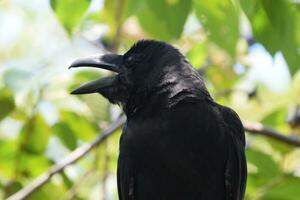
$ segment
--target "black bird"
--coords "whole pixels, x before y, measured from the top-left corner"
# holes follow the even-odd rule
[[[117,174],[119,199],[124,200],[242,200],[244,196],[247,172],[244,150],[245,146],[245,139],[243,126],[237,114],[229,108],[217,104],[209,94],[200,75],[193,69],[191,65],[177,49],[167,43],[150,40],[142,40],[133,45],[124,55],[108,54],[92,58],[80,59],[74,62],[70,67],[78,67],[85,66],[96,67],[116,72],[115,75],[90,82],[73,91],[72,94],[100,93],[111,102],[121,105],[126,115],[127,119],[120,141],[120,149]]]

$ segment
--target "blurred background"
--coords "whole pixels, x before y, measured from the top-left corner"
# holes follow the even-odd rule
[[[112,51],[123,53],[135,42],[140,39],[154,39],[166,41],[176,46],[203,76],[210,92],[217,102],[231,107],[237,111],[243,122],[259,128],[263,127],[279,133],[291,140],[299,141],[300,129],[300,0],[208,0],[66,0],[0,0],[0,199],[5,199],[27,185],[82,145],[94,141],[109,124],[121,113],[117,106],[111,106],[102,96],[95,94],[72,97],[69,93],[73,88],[86,81],[93,80],[105,75],[106,71],[88,69],[68,70],[69,65],[75,58]],[[288,143],[258,134],[247,133],[247,156],[249,173],[246,195],[246,200],[300,200],[300,143]],[[116,180],[116,171],[120,130],[119,130],[74,164],[57,173],[42,187],[34,191],[28,199],[40,200],[67,199],[81,200],[86,199],[112,200],[117,199]]]

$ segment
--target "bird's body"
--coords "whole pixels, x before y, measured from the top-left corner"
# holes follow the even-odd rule
[[[197,73],[179,52],[171,46],[161,42],[149,41],[140,41],[121,58],[127,70],[118,72],[117,78],[109,79],[109,85],[99,87],[99,81],[80,88],[75,93],[91,92],[91,85],[96,85],[94,90],[108,98],[111,102],[121,104],[127,116],[127,121],[120,140],[120,152],[118,162],[118,190],[120,200],[242,200],[244,195],[246,180],[246,162],[244,152],[245,141],[243,127],[236,113],[230,109],[214,102],[207,91],[201,78]],[[144,60],[132,62],[132,55]],[[107,67],[107,61],[112,59],[106,59],[105,63]]]
[[[230,168],[226,162],[232,162],[231,166],[238,165],[237,156],[232,147],[238,151],[242,151],[242,145],[241,141],[235,141],[241,143],[240,149],[237,148],[232,140],[234,139],[238,140],[228,126],[229,121],[222,116],[222,109],[217,105],[208,101],[200,101],[198,102],[183,102],[171,108],[155,114],[149,117],[141,117],[137,116],[128,122],[124,129],[120,143],[120,150],[118,170],[118,180],[120,199],[124,200],[135,199],[180,200],[184,199],[193,200],[204,200],[241,199],[239,198],[226,198],[232,195],[237,195],[238,191],[243,192],[236,183],[243,185],[238,179],[244,175],[246,169],[238,169],[238,166]],[[231,187],[226,188],[226,179],[230,175],[233,179]],[[233,116],[233,120],[239,120]],[[226,175],[227,170],[231,174]],[[230,155],[235,158],[229,159]],[[238,190],[233,188],[238,186]]]

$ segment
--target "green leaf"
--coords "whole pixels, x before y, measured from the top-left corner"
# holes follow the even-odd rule
[[[282,173],[277,164],[271,157],[271,156],[263,153],[257,150],[249,149],[247,149],[246,154],[248,170],[247,183],[247,188],[246,193],[247,199],[251,199],[261,194],[257,193],[264,187],[267,185],[272,184],[273,180],[276,179],[282,175]]]
[[[282,52],[289,66],[290,71],[293,75],[299,68],[300,61],[300,57],[297,51],[297,38],[296,33],[299,28],[296,21],[296,12],[293,8],[291,2],[287,0],[279,0],[275,3],[271,0],[255,0],[251,1],[245,0],[241,0],[241,5],[243,9],[250,21],[255,39],[259,42],[263,44],[270,53],[273,54],[278,51]]]
[[[278,131],[285,133],[286,132],[290,132],[289,129],[288,125],[286,122],[287,115],[287,111],[286,108],[280,108],[275,110],[265,117],[263,118],[261,122],[265,125],[266,125],[275,129]],[[285,154],[293,150],[295,148],[294,147],[288,144],[269,138],[266,138],[271,146],[275,149],[273,150],[279,151],[284,154]]]
[[[17,142],[13,141],[9,141],[5,140],[4,141],[0,140],[0,177],[3,178],[9,179],[13,178],[14,174],[15,166],[15,158],[18,151],[17,146]]]
[[[4,197],[6,198],[10,196],[21,189],[22,188],[22,184],[20,182],[16,181],[8,181],[10,182],[6,183],[3,189],[4,191]]]
[[[296,149],[295,148],[295,147],[289,144],[273,139],[269,138],[267,138],[269,143],[275,151],[277,151],[284,155],[285,154],[287,154]]]
[[[109,36],[111,37],[115,36],[117,27],[116,12],[117,7],[116,6],[116,0],[111,0],[107,1],[108,0],[104,1],[104,8],[101,10],[100,15],[100,21],[103,23],[107,24],[109,27]]]
[[[124,21],[129,17],[138,13],[141,8],[143,7],[146,2],[146,0],[126,0],[126,2],[124,6],[124,13],[122,19]]]
[[[296,23],[297,21],[296,28],[297,26],[296,31],[296,35],[297,45],[300,46],[300,27],[299,29],[300,25],[300,8],[299,3],[297,7],[296,8],[296,12],[295,10],[296,16]]]
[[[207,67],[206,73],[208,77],[208,79],[214,86],[216,88],[220,91],[221,90],[227,90],[233,87],[235,83],[239,80],[240,80],[241,76],[237,76],[234,72],[232,68],[230,66],[224,67],[217,66],[213,66],[208,68]]]
[[[69,126],[69,125],[62,122],[58,122],[53,126],[53,130],[55,134],[60,140],[68,149],[72,150],[76,149],[77,145],[77,139],[74,135],[72,130]]]
[[[112,39],[116,36],[117,28],[125,22],[127,18],[138,13],[145,0],[128,0],[120,2],[119,0],[106,0],[104,3],[104,7],[101,11],[99,17],[98,23],[101,22],[108,25],[109,27],[109,32],[107,36],[106,34],[105,40],[108,44],[110,43]]]
[[[92,0],[51,0],[50,3],[53,10],[57,16],[59,20],[70,35],[74,29],[80,22],[83,16],[88,8],[91,1]]]
[[[198,69],[203,65],[206,60],[207,56],[207,51],[204,44],[196,44],[198,45],[194,45],[186,55],[189,60],[193,66],[194,68]]]
[[[22,128],[20,136],[20,141],[21,149],[28,152],[29,153],[33,153],[40,154],[44,152],[47,146],[49,137],[51,132],[50,128],[43,118],[40,114],[37,114],[27,121]]]
[[[201,0],[194,0],[196,15],[199,20],[207,32],[208,38],[220,47],[227,51],[232,56],[234,56],[237,43],[239,36],[239,17],[238,12],[231,0],[222,0],[224,1],[216,0],[205,1]]]
[[[300,185],[300,178],[298,177],[293,176],[289,175],[290,176],[285,176],[282,181],[277,184],[269,190],[265,192],[267,193],[261,198],[264,200],[298,200],[300,196],[300,189],[299,191]]]
[[[8,89],[3,88],[1,89],[0,90],[0,120],[1,120],[9,114],[15,107],[14,98],[12,94]]]
[[[63,170],[60,174],[63,180],[63,182],[66,188],[70,189],[73,185],[73,181],[71,180],[70,179]]]
[[[140,25],[142,26],[145,31],[155,38],[165,40],[170,40],[175,38],[179,38],[182,32],[184,25],[189,13],[192,4],[191,0],[172,0],[174,1],[166,0],[145,0],[145,4],[143,6],[139,11],[137,15],[139,20]]]
[[[285,124],[286,122],[287,112],[285,108],[281,109],[279,109],[275,110],[265,117],[261,122],[266,125],[274,127],[274,126],[278,126],[278,125],[283,123]]]
[[[20,152],[22,153],[18,155],[18,163],[16,162],[18,164],[16,167],[18,172],[19,172],[24,176],[32,177],[36,177],[44,172],[50,168],[51,163],[44,155],[40,155],[23,152]]]
[[[84,117],[86,116],[81,116],[73,112],[63,111],[61,113],[61,121],[62,121],[68,125],[74,135],[78,138],[84,141],[89,141],[94,138],[97,132],[96,128],[95,128],[94,124],[93,124]]]
[[[253,165],[254,165],[256,169],[254,172],[249,171],[249,177],[252,176],[252,181],[255,186],[261,186],[265,184],[270,180],[281,174],[281,172],[276,162],[268,155],[256,150],[250,149],[249,148],[246,152],[247,161]]]
[[[163,40],[169,40],[172,38],[171,33],[170,34],[165,23],[163,20],[159,20],[151,10],[145,6],[138,14],[139,23],[142,27],[145,32],[149,33],[152,37]]]
[[[61,185],[54,184],[50,182],[51,183],[48,183],[40,189],[32,194],[28,200],[46,200],[61,199],[66,193],[67,192],[63,189],[65,188],[60,186]]]

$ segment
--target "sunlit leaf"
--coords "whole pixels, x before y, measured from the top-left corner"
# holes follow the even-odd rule
[[[298,200],[300,195],[300,189],[299,191],[300,185],[300,178],[298,177],[293,176],[289,175],[290,176],[287,175],[283,177],[281,181],[280,179],[277,184],[276,184],[268,190],[266,192],[262,199],[265,200]]]
[[[247,149],[246,154],[248,168],[247,183],[247,188],[246,193],[247,199],[252,199],[252,197],[260,196],[259,192],[262,188],[269,184],[272,184],[272,181],[281,176],[282,172],[271,156],[263,153],[259,151],[251,149]]]
[[[257,186],[261,186],[265,184],[271,179],[281,174],[281,171],[279,167],[275,161],[268,155],[256,150],[250,149],[249,148],[246,152],[247,161],[256,167],[256,171],[251,174],[253,178],[254,183],[253,184]]]
[[[43,118],[40,114],[36,114],[38,115],[33,116],[23,127],[21,131],[20,138],[20,143],[21,149],[22,151],[26,151],[30,153],[34,153],[39,154],[44,152],[47,146],[49,137],[51,132],[50,133],[50,128]]]
[[[73,150],[77,147],[77,139],[74,135],[72,130],[69,126],[68,124],[61,122],[57,122],[53,127],[53,131],[54,133],[60,140],[68,149]]]
[[[107,0],[105,1],[104,2],[104,7],[105,8],[100,11],[99,22],[105,23],[105,24],[109,26],[109,31],[108,35],[105,36],[105,42],[109,44],[114,37],[116,36],[116,31],[117,33],[118,26],[122,26],[122,25],[126,20],[129,17],[137,14],[144,4],[146,0],[128,0],[124,1],[114,0]],[[119,38],[120,40],[123,38]]]
[[[50,0],[51,6],[58,18],[61,23],[67,31],[70,34],[77,25],[78,25],[90,4],[91,0]]]
[[[0,120],[1,120],[5,117],[13,110],[15,106],[13,94],[7,89],[2,88],[1,90],[0,88]]]
[[[73,133],[77,138],[85,141],[89,141],[94,138],[97,132],[95,126],[95,124],[93,124],[87,120],[84,116],[81,116],[73,112],[62,111],[61,114],[61,121],[62,121],[67,124]]]
[[[51,162],[43,155],[39,155],[30,153],[23,152],[19,152],[19,154],[17,154],[16,162],[17,166],[16,166],[18,173],[23,175],[25,177],[36,177],[46,171],[51,166]]]
[[[7,182],[4,186],[3,191],[4,189],[4,196],[5,198],[8,197],[18,191],[22,188],[22,184],[20,182],[16,181],[11,181]]]
[[[241,4],[244,11],[249,19],[251,23],[255,39],[256,40],[264,45],[269,52],[273,54],[277,51],[282,51],[283,54],[289,66],[290,72],[293,74],[299,69],[300,57],[297,51],[297,47],[296,30],[300,28],[300,27],[297,27],[295,10],[293,9],[290,1],[286,0],[279,0],[275,3],[271,0],[255,0],[251,1],[245,0],[241,0]]]
[[[180,37],[182,31],[186,20],[188,16],[192,4],[191,0],[178,0],[174,1],[158,0],[146,0],[144,5],[137,15],[140,23],[144,30],[148,33],[155,38],[159,39],[168,40]]]
[[[225,0],[221,1],[217,0],[204,1],[200,0],[194,0],[196,14],[199,20],[204,27],[207,33],[209,39],[228,52],[232,56],[234,56],[238,38],[239,38],[239,19],[238,12],[231,0]]]
[[[212,66],[206,70],[206,73],[210,82],[217,88],[219,92],[222,92],[222,90],[226,90],[232,88],[234,85],[241,77],[236,75],[232,69],[231,67],[222,68],[218,66]]]
[[[62,186],[54,184],[50,182],[45,185],[40,189],[35,192],[30,196],[30,200],[47,200],[60,199],[65,196],[66,190],[65,192]]]
[[[63,170],[60,174],[63,180],[64,184],[66,187],[66,188],[70,189],[72,187],[73,183],[70,179]]]
[[[181,34],[183,27],[188,15],[191,8],[191,0],[178,0],[174,1],[160,0],[131,0],[125,1],[121,3],[115,0],[108,0],[110,1],[105,1],[104,8],[101,12],[101,21],[109,25],[110,29],[110,37],[115,36],[117,30],[117,26],[124,23],[127,18],[134,15],[138,17],[139,22],[145,32],[149,33],[153,38],[160,39],[169,40],[174,38],[178,38]]]
[[[0,177],[3,178],[10,179],[14,176],[15,170],[15,158],[18,151],[18,143],[14,141],[9,141],[3,140],[5,141],[0,140]]]
[[[283,109],[278,109],[266,116],[262,121],[262,123],[277,130],[278,131],[287,132],[288,126],[286,122],[287,110]],[[279,151],[284,154],[289,152],[294,149],[292,146],[278,141],[277,140],[269,139],[269,142],[275,150]]]
[[[284,143],[280,141],[272,139],[270,139],[268,140],[270,144],[274,149],[275,150],[281,152],[282,154],[286,154],[294,150],[295,148],[289,144]]]
[[[119,148],[118,148],[120,137],[122,133],[122,130],[119,130],[108,139],[110,139],[108,143],[108,145],[110,145],[115,148],[108,148],[111,150],[110,154],[111,158],[109,164],[109,171],[112,173],[116,173],[117,171],[117,164],[119,152]]]
[[[198,69],[204,64],[207,57],[207,50],[204,44],[196,44],[198,45],[194,45],[189,51],[186,56],[188,56],[187,57],[193,66],[197,69]]]
[[[270,126],[276,126],[278,124],[282,124],[280,123],[285,122],[287,114],[287,110],[281,109],[277,109],[279,110],[276,110],[265,117],[262,121],[262,123],[267,125]]]

